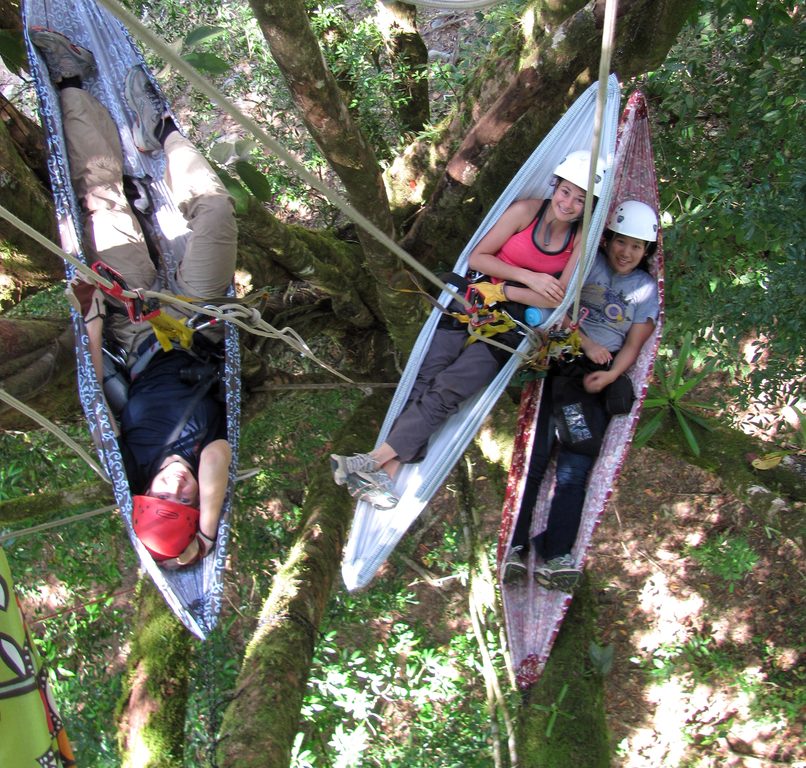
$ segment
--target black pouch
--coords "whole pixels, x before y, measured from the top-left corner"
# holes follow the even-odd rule
[[[604,427],[600,412],[600,395],[585,391],[581,377],[554,376],[552,383],[552,405],[558,435],[562,444],[576,453],[583,453],[588,456],[598,456],[604,437]]]
[[[629,413],[635,400],[635,396],[631,380],[626,374],[622,374],[604,390],[604,398],[605,408],[609,416],[621,415]]]

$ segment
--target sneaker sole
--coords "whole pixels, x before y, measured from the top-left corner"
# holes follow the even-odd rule
[[[340,486],[346,485],[347,474],[336,455],[331,454],[330,459],[330,463],[335,483]]]
[[[535,571],[535,579],[539,585],[547,589],[557,591],[572,592],[581,580],[582,572],[576,569],[561,569],[550,572],[545,572]]]
[[[138,67],[134,67],[127,74],[124,84],[124,97],[127,105],[134,115],[135,119],[135,127],[132,133],[132,137],[138,150],[145,153],[160,151],[164,148],[158,141],[151,142],[144,140],[144,135],[143,128],[139,114],[134,105],[135,101],[133,90],[133,86]],[[144,74],[147,80],[147,75]]]

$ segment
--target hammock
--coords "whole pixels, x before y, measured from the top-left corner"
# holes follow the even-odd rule
[[[661,313],[654,332],[645,343],[635,364],[628,372],[633,384],[636,400],[629,414],[614,417],[609,424],[599,457],[591,473],[579,531],[572,554],[577,567],[582,567],[595,529],[602,516],[626,457],[640,414],[658,347],[663,322],[663,257],[661,236],[659,231],[657,252],[652,264],[652,274],[657,279]],[[531,578],[522,583],[500,584],[510,651],[518,685],[523,690],[534,684],[543,670],[553,643],[572,598],[570,594],[541,587]],[[643,94],[636,90],[630,97],[620,120],[614,175],[613,208],[627,199],[645,202],[657,211],[659,204],[646,103]],[[542,387],[542,381],[532,381],[523,390],[499,533],[498,560],[502,564],[511,539],[514,516],[520,507],[533,440]],[[535,506],[530,535],[534,535],[546,527],[553,482],[553,467],[549,467]],[[529,574],[534,567],[536,556],[532,551],[528,565]]]
[[[342,565],[342,576],[348,590],[354,590],[367,585],[439,487],[476,433],[520,362],[519,355],[513,355],[490,385],[465,403],[432,437],[424,461],[402,466],[393,486],[400,501],[392,511],[379,511],[366,502],[358,502]],[[453,271],[465,274],[470,252],[512,202],[525,198],[545,198],[550,195],[553,170],[569,151],[591,148],[598,86],[594,84],[574,103],[526,161],[488,213],[460,255]],[[434,309],[419,334],[381,429],[376,446],[382,443],[404,407],[441,316],[440,310]],[[611,75],[608,82],[600,155],[605,162],[613,157],[619,109],[619,89],[617,79]],[[612,187],[611,174],[606,174],[600,200],[592,217],[586,257],[581,259],[571,284],[591,263],[608,211]],[[569,287],[564,301],[542,325],[547,328],[564,314],[574,291]],[[449,303],[448,293],[442,293],[438,299],[444,307]],[[522,352],[528,349],[530,341],[525,338],[518,348]]]
[[[127,109],[123,99],[125,74],[133,66],[146,63],[124,26],[92,0],[24,0],[21,12],[25,41],[48,147],[48,164],[62,249],[86,263],[81,244],[81,209],[71,184],[57,92],[51,83],[45,63],[28,37],[28,28],[38,26],[55,29],[94,53],[100,74],[86,80],[83,86],[107,108],[119,129],[126,173],[136,177],[151,176],[155,211],[155,222],[160,232],[166,271],[172,271],[183,255],[188,233],[186,223],[163,181],[164,157],[141,154],[134,146]],[[237,462],[240,403],[240,363],[237,330],[227,322],[225,338],[225,376],[226,382],[227,438],[233,450],[228,487],[214,551],[196,565],[174,571],[162,570],[134,534],[131,521],[132,499],[120,449],[113,430],[113,417],[108,411],[90,359],[86,329],[81,318],[74,312],[79,395],[98,454],[111,480],[116,500],[129,536],[142,565],[161,592],[169,606],[190,631],[202,639],[215,627],[223,596],[223,577],[230,532],[230,517]],[[66,271],[70,280],[76,272],[68,263]]]

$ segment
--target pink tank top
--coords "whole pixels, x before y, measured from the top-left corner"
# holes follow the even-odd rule
[[[532,225],[511,236],[495,256],[508,264],[533,271],[555,275],[562,272],[569,260],[573,251],[577,227],[577,223],[572,224],[565,243],[561,250],[554,252],[544,250],[534,239],[545,211],[550,201],[545,199]]]

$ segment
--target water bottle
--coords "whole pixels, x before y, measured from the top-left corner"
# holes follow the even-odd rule
[[[534,327],[539,326],[545,318],[543,312],[540,308],[529,306],[524,313],[524,318],[527,325]]]

